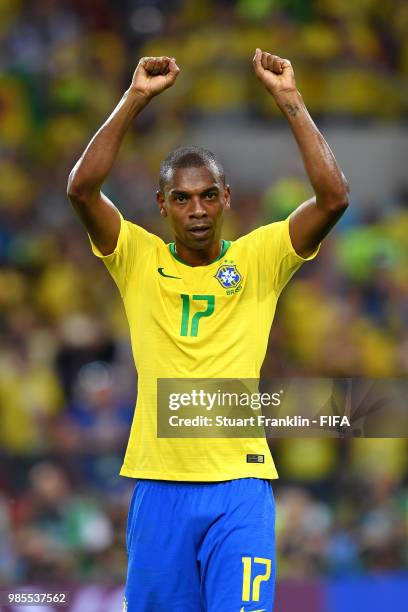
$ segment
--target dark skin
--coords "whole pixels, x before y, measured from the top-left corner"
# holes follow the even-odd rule
[[[301,154],[306,172],[315,194],[292,213],[289,226],[291,241],[296,252],[304,258],[312,253],[345,211],[349,202],[347,182],[329,146],[311,118],[296,86],[294,74],[290,61],[257,49],[253,61],[254,72],[289,124]],[[70,174],[67,193],[70,201],[96,245],[104,255],[112,253],[116,246],[120,227],[119,212],[113,203],[102,193],[101,188],[111,169],[125,134],[134,119],[152,99],[174,84],[179,72],[175,58],[163,57],[141,58],[134,74],[131,85],[111,115],[95,135]],[[174,230],[177,252],[184,261],[194,266],[207,264],[218,257],[220,246],[222,213],[231,205],[229,187],[221,184],[216,172],[205,167],[179,169],[170,176],[164,194],[159,193],[157,197],[162,214],[168,216]],[[194,233],[193,226],[201,224],[208,227]],[[209,198],[207,191],[217,186],[217,193]]]
[[[172,172],[167,181],[163,193],[160,189],[157,193],[157,199],[161,215],[168,217],[175,236],[176,249],[179,256],[190,265],[195,266],[209,264],[217,258],[221,249],[221,237],[223,213],[230,208],[230,189],[219,175],[215,168],[200,166],[202,167],[180,168]]]

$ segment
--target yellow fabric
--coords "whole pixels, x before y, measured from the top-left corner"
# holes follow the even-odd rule
[[[103,256],[91,241],[93,253],[102,259],[117,285],[123,300],[130,330],[132,348],[138,375],[138,399],[125,458],[120,474],[129,477],[183,481],[219,481],[244,477],[277,478],[277,473],[265,438],[193,438],[157,438],[156,390],[157,378],[258,378],[266,350],[269,333],[279,293],[293,274],[305,260],[294,251],[289,234],[289,219],[259,228],[233,242],[222,258],[206,266],[191,267],[177,260],[163,240],[121,217],[121,226],[117,246],[112,254]],[[198,336],[181,336],[182,304],[181,294],[215,295],[214,314],[200,318]],[[230,295],[214,276],[224,263],[235,264],[242,278],[242,289]],[[246,454],[261,454],[265,456],[264,464],[247,463]],[[207,307],[202,301],[191,300],[190,315]],[[163,268],[164,272],[180,279],[165,278],[158,273],[158,268]]]

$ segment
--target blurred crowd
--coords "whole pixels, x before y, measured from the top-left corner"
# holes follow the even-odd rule
[[[130,133],[105,189],[127,217],[169,240],[170,234],[156,213],[154,199],[159,161],[194,124],[216,114],[235,122],[242,118],[271,121],[275,112],[253,77],[250,59],[256,46],[278,52],[296,63],[297,82],[313,115],[324,120],[400,120],[406,118],[406,80],[408,73],[408,3],[397,0],[344,2],[339,0],[142,1],[123,1],[119,8],[109,1],[0,0],[0,582],[71,578],[79,581],[123,579],[126,561],[124,543],[125,523],[131,483],[117,476],[127,440],[137,387],[125,316],[116,290],[102,264],[93,257],[85,234],[65,198],[66,177],[88,138],[116,103],[128,82],[138,58],[143,55],[173,54],[184,68],[177,87],[167,92],[166,113],[152,105]],[[282,295],[264,368],[267,377],[290,375],[390,377],[406,376],[408,365],[408,187],[401,185],[383,202],[374,202],[368,213],[353,204],[315,262],[303,268]],[[406,440],[297,440],[278,441],[273,450],[284,484],[277,483],[279,576],[297,577],[396,569],[408,566],[406,535],[408,517],[407,448]],[[225,238],[233,239],[252,228],[284,217],[311,193],[308,186],[297,177],[287,176],[264,192],[234,194],[234,211],[226,218]]]

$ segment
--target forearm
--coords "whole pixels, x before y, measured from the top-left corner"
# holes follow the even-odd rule
[[[70,174],[68,184],[68,192],[70,196],[81,195],[89,196],[95,192],[99,192],[103,182],[109,174],[127,130],[132,122],[139,113],[148,103],[148,99],[135,92],[129,87],[110,116],[93,137]]]
[[[280,94],[275,97],[275,101],[289,123],[299,148],[308,177],[319,202],[319,195],[324,202],[347,202],[348,186],[345,178],[329,146],[313,121],[303,101],[301,94],[297,90]]]

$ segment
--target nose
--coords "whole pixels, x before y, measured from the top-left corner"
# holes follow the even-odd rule
[[[191,216],[195,218],[202,218],[206,216],[207,216],[207,212],[204,206],[200,197],[201,196],[193,196],[192,199],[192,205],[190,215]]]

